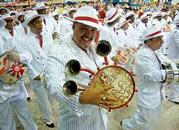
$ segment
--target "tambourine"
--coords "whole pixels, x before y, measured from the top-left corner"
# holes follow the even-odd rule
[[[93,75],[93,80],[92,78],[91,82],[95,81],[96,85],[102,87],[113,86],[113,88],[108,91],[103,96],[107,98],[110,97],[118,100],[116,102],[107,108],[110,109],[108,110],[120,108],[126,106],[128,106],[128,104],[131,100],[133,98],[134,94],[137,90],[136,91],[134,79],[132,75],[132,72],[130,72],[126,69],[124,67],[120,66],[115,62],[114,65],[108,65],[109,63],[106,56],[105,59],[106,66],[101,68],[100,69],[99,67],[97,72],[94,72],[85,68],[81,68],[81,67],[80,63],[76,60],[73,59],[67,62],[65,69],[67,75],[73,77],[76,75],[77,75],[82,71],[84,71]],[[63,91],[65,95],[69,97],[76,93],[78,91],[82,91],[85,89],[78,88],[74,81],[68,81],[64,84],[63,89]],[[108,55],[109,51],[108,53],[110,47],[107,47],[109,43],[106,43],[106,41],[102,41],[96,48],[97,48],[96,51],[98,55],[105,56]],[[107,49],[103,49],[106,45]],[[103,50],[108,50],[107,52],[107,53]]]
[[[25,70],[26,69],[26,65],[24,64],[20,64],[22,63],[12,61],[6,58],[8,53],[4,53],[0,58],[0,82],[2,82],[10,85],[15,84],[18,80],[22,78]]]

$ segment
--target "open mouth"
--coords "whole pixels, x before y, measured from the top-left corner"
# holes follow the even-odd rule
[[[93,39],[86,36],[85,36],[81,38],[83,39],[82,40],[85,42],[89,42]]]

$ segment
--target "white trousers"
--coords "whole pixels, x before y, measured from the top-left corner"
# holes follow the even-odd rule
[[[171,94],[169,96],[169,100],[175,102],[179,102],[179,83],[174,83],[168,86],[172,87],[171,88]]]
[[[161,110],[161,105],[160,105],[155,109],[147,109],[143,107],[139,106],[138,105],[138,109],[137,111],[134,115],[133,117],[126,119],[123,120],[122,125],[123,130],[153,130],[157,120],[160,112]]]
[[[24,130],[37,130],[37,127],[28,109],[28,107],[26,99],[22,99],[14,101],[0,104],[0,130],[16,130],[16,126],[15,121],[13,117],[12,108],[14,109],[18,117],[18,118],[23,126],[24,128]]]
[[[43,83],[46,81],[42,80],[44,81],[36,80],[31,80],[30,78],[30,82],[35,95],[36,95],[38,105],[39,109],[40,113],[41,111],[43,121],[46,122],[53,122],[52,110],[50,102],[53,100],[49,93],[48,92],[45,86],[47,84]]]

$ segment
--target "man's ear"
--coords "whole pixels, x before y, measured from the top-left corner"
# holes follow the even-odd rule
[[[73,31],[75,27],[75,23],[73,23],[72,27]]]

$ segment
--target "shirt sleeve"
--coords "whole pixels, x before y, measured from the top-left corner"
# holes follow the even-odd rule
[[[161,82],[165,80],[166,76],[166,72],[163,68],[162,70],[158,69],[158,67],[157,67],[159,63],[156,63],[150,56],[146,56],[141,55],[137,56],[136,61],[136,67],[135,65],[136,70],[141,71],[141,72],[143,75],[145,80],[148,82],[152,81],[153,82]]]
[[[49,55],[47,67],[47,78],[48,82],[47,86],[49,91],[53,93],[53,94],[57,99],[58,100],[64,104],[70,111],[74,113],[78,116],[81,116],[86,105],[83,105],[79,103],[79,98],[80,92],[78,92],[74,95],[71,97],[67,97],[63,92],[63,87],[66,81],[67,81],[65,73],[65,64],[67,63],[63,62],[69,57],[68,54],[64,54],[64,51],[60,51],[54,47],[53,46],[51,52]]]

